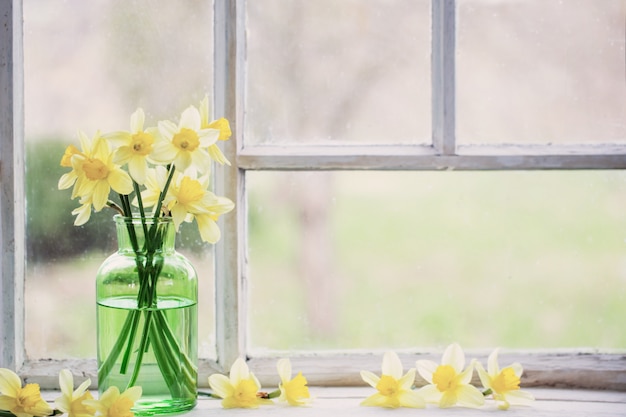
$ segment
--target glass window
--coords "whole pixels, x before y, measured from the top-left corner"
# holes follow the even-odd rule
[[[611,143],[626,144],[626,92],[625,65],[626,11],[623,0],[572,0],[568,1],[552,0],[497,1],[487,0],[458,0],[457,81],[457,113],[458,119],[457,136],[459,144],[528,144],[559,145]]]
[[[514,349],[577,348],[619,349],[626,346],[622,318],[626,312],[626,284],[623,258],[626,191],[626,176],[620,171],[396,172],[249,172],[250,302],[249,320],[250,348],[254,352],[323,349],[409,349],[445,346],[455,340],[467,348],[484,349],[495,346]]]
[[[430,144],[430,1],[400,0],[387,1],[331,0],[309,1],[255,0],[246,3],[247,34],[246,47],[247,64],[245,140],[247,145],[264,144],[358,144],[369,143],[388,144],[399,143]]]

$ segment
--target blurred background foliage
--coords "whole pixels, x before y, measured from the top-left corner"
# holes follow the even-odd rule
[[[57,140],[48,140],[35,143],[31,142],[27,143],[26,164],[26,187],[28,232],[27,249],[27,257],[29,262],[37,261],[44,262],[76,255],[78,248],[104,252],[111,249],[111,244],[114,240],[115,231],[111,224],[114,211],[106,209],[101,215],[94,215],[86,225],[77,227],[72,225],[71,211],[78,207],[78,200],[70,200],[71,190],[58,191],[58,179],[69,170],[60,166],[60,160],[67,145]]]

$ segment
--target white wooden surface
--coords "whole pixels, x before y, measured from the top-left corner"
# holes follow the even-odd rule
[[[538,417],[551,416],[584,417],[626,416],[626,393],[620,392],[539,389],[528,389],[537,399],[530,407],[512,407],[506,411],[501,411],[490,401],[480,409],[459,408],[441,409],[434,405],[427,405],[427,409],[410,409],[402,408],[392,410],[359,406],[360,402],[373,393],[373,388],[323,388],[311,387],[310,392],[315,398],[309,407],[292,407],[279,405],[265,406],[255,410],[241,409],[222,409],[220,400],[208,399],[200,399],[197,408],[184,415],[189,417],[212,416],[288,416],[292,417],[309,416],[331,416],[335,417],[354,416],[390,416],[392,412],[394,417],[409,416],[425,416],[434,417],[452,416],[467,417],[500,415],[505,416],[529,416]]]
[[[524,389],[535,395],[536,401],[526,407],[512,407],[505,411],[498,410],[492,401],[488,400],[485,406],[479,409],[459,408],[440,409],[435,405],[429,405],[424,409],[413,409],[401,408],[393,410],[360,406],[360,402],[373,393],[373,388],[362,387],[346,388],[333,388],[311,387],[310,391],[314,399],[309,407],[293,407],[276,404],[255,409],[222,409],[220,399],[200,398],[196,408],[181,416],[190,417],[217,416],[287,416],[291,417],[324,416],[340,417],[351,416],[390,416],[393,412],[393,417],[416,416],[442,417],[447,416],[472,417],[497,415],[506,416],[521,416],[544,417],[548,416],[587,417],[609,417],[626,416],[626,392],[594,391],[560,390],[554,389]],[[60,395],[56,391],[46,391],[43,397],[51,402]],[[97,399],[97,392],[93,395]]]

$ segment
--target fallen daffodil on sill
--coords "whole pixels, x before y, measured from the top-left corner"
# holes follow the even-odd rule
[[[369,371],[361,371],[361,376],[364,381],[379,391],[370,396],[360,404],[364,406],[373,406],[391,408],[405,407],[416,408],[424,408],[425,402],[421,395],[417,392],[412,390],[416,375],[414,367],[410,369],[407,373],[403,375],[403,368],[400,360],[395,352],[391,351],[384,354],[382,365],[382,373],[380,377]]]
[[[5,411],[19,417],[28,417],[47,416],[53,414],[53,409],[46,401],[42,399],[40,392],[40,386],[35,383],[29,383],[23,386],[20,378],[17,374],[10,370],[5,368],[0,368],[0,412]]]
[[[498,407],[504,410],[508,409],[510,405],[527,405],[533,401],[534,397],[530,393],[520,390],[520,379],[523,372],[522,364],[514,363],[504,368],[500,369],[498,362],[498,355],[499,349],[495,349],[488,358],[488,367],[486,371],[481,363],[477,363],[477,369],[481,382],[486,390],[485,395],[492,395],[493,399],[498,403]]]
[[[93,400],[93,397],[87,389],[91,383],[90,379],[85,380],[79,387],[74,390],[73,378],[72,374],[69,370],[65,369],[60,372],[59,379],[59,383],[62,395],[55,400],[55,405],[58,410],[70,417],[90,417],[95,415],[96,409],[83,403],[84,400]]]
[[[249,369],[247,364],[242,358],[238,358],[231,367],[229,376],[218,374],[214,374],[209,377],[209,384],[214,393],[214,395],[222,399],[222,406],[227,409],[232,408],[257,408],[261,405],[266,404],[272,404],[271,400],[262,398],[259,394],[261,386],[257,378]]]
[[[142,392],[142,388],[138,386],[133,386],[122,392],[115,386],[111,386],[102,394],[98,400],[84,400],[83,404],[89,407],[93,407],[97,412],[96,417],[133,417],[134,415],[132,409],[137,401],[141,398]]]
[[[115,387],[109,388],[97,401],[87,389],[91,383],[90,379],[85,380],[79,387],[74,390],[72,373],[68,370],[62,370],[59,375],[59,384],[61,391],[61,396],[54,401],[55,410],[41,397],[39,384],[34,383],[26,384],[23,388],[19,376],[8,369],[0,368],[0,417],[42,417],[66,415],[70,417],[135,417],[132,409],[143,393],[141,387],[132,387],[122,393]]]
[[[484,396],[477,388],[471,385],[471,381],[474,367],[474,361],[465,370],[465,356],[460,346],[455,343],[448,346],[444,352],[441,365],[429,360],[418,360],[416,364],[418,373],[429,383],[418,390],[428,403],[437,403],[442,409],[456,405],[468,407],[481,407],[484,403]]]
[[[307,385],[307,381],[300,371],[293,379],[292,376],[292,368],[290,360],[286,358],[279,360],[277,364],[278,373],[281,380],[279,387],[279,395],[278,400],[293,406],[302,406],[310,403],[310,393]],[[269,394],[270,398],[272,398],[272,394]]]

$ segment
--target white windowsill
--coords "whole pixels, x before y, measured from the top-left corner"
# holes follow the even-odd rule
[[[249,417],[260,416],[288,416],[292,417],[329,415],[334,417],[357,416],[389,416],[388,412],[393,412],[394,417],[427,415],[431,417],[455,415],[465,417],[488,416],[495,412],[501,412],[503,416],[531,416],[535,417],[552,416],[583,417],[626,416],[626,392],[552,389],[525,389],[533,394],[537,400],[529,407],[512,407],[505,412],[497,409],[494,403],[490,400],[480,409],[459,408],[441,409],[434,405],[428,405],[426,409],[398,409],[391,411],[386,409],[360,406],[360,402],[374,392],[373,388],[363,387],[311,387],[310,391],[314,399],[309,407],[292,407],[281,405],[264,406],[256,410],[242,409],[222,409],[220,400],[201,397],[195,409],[183,415],[188,417],[215,416],[230,416],[245,415]],[[57,397],[58,393],[54,391],[46,391],[43,396],[50,401]]]

